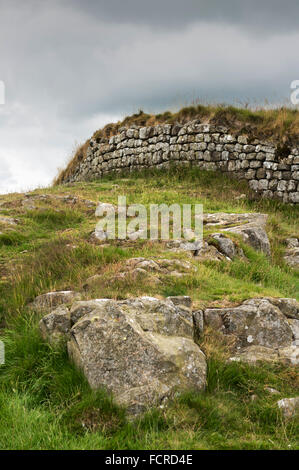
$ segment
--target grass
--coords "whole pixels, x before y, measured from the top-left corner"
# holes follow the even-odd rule
[[[139,112],[125,118],[120,122],[107,124],[104,128],[97,130],[92,137],[99,142],[104,142],[112,136],[117,134],[121,128],[129,128],[133,126],[152,126],[162,124],[184,124],[194,119],[218,125],[224,125],[228,127],[232,133],[246,134],[251,139],[258,139],[273,141],[278,144],[278,148],[281,155],[286,151],[289,153],[287,149],[298,144],[299,126],[299,110],[281,106],[277,108],[266,109],[263,107],[253,109],[222,104],[218,105],[203,105],[199,104],[182,108],[177,112],[173,113],[169,111],[155,115],[144,113],[141,109]],[[61,184],[86,157],[89,139],[84,144],[76,146],[65,169],[59,171],[58,175],[55,179],[54,184]]]
[[[40,337],[38,328],[39,314],[30,312],[27,305],[35,296],[51,290],[70,289],[81,291],[84,298],[102,297],[123,298],[139,295],[191,295],[196,306],[232,305],[251,297],[268,295],[299,298],[299,272],[284,265],[283,256],[285,248],[284,239],[299,234],[298,207],[265,200],[256,200],[244,182],[234,181],[221,175],[195,170],[174,171],[169,173],[140,174],[57,187],[34,191],[35,195],[47,193],[49,201],[36,200],[36,209],[27,211],[20,204],[20,194],[0,196],[1,211],[21,221],[13,229],[4,227],[0,236],[0,315],[2,326],[0,337],[6,347],[6,364],[0,367],[0,449],[298,449],[298,422],[284,421],[276,405],[277,399],[299,395],[298,373],[294,368],[275,364],[260,364],[255,367],[238,363],[228,363],[229,345],[211,331],[207,331],[200,345],[206,354],[208,362],[207,388],[205,392],[174,397],[166,408],[154,409],[134,421],[128,421],[125,410],[115,405],[111,396],[105,390],[91,391],[83,376],[71,364],[64,349],[47,344]],[[199,262],[188,258],[197,268],[196,273],[175,280],[169,276],[163,276],[162,283],[151,285],[146,278],[112,281],[127,259],[133,257],[178,257],[177,253],[165,252],[163,243],[140,241],[136,243],[113,243],[103,248],[90,242],[89,236],[96,223],[95,214],[79,202],[71,208],[53,196],[67,194],[116,204],[118,195],[126,195],[128,203],[141,203],[147,206],[151,203],[204,203],[204,212],[265,212],[269,214],[267,230],[270,238],[272,254],[270,259],[246,246],[236,237],[248,260],[238,258],[231,262]],[[100,282],[87,291],[83,289],[86,279],[95,274],[101,274]],[[270,395],[266,387],[278,389],[279,395]],[[205,230],[204,235],[208,238],[210,231]],[[239,200],[240,193],[246,196]]]

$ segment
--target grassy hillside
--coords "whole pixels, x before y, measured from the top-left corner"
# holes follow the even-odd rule
[[[42,341],[38,329],[39,316],[30,312],[27,305],[36,295],[53,290],[80,290],[85,298],[111,297],[117,299],[142,295],[164,297],[170,295],[190,295],[197,307],[232,305],[251,297],[270,296],[299,298],[299,272],[286,266],[283,260],[285,238],[299,235],[299,207],[266,200],[256,200],[244,182],[235,181],[214,173],[186,169],[165,173],[139,174],[131,176],[36,190],[31,195],[43,197],[34,199],[35,208],[24,205],[25,195],[15,194],[0,196],[0,215],[19,219],[16,226],[0,226],[0,338],[6,344],[6,364],[0,367],[0,449],[291,449],[298,448],[298,424],[294,421],[284,422],[275,402],[280,398],[299,395],[298,374],[294,368],[276,364],[253,366],[225,362],[229,354],[229,345],[212,331],[205,334],[201,346],[208,358],[208,382],[206,392],[178,397],[165,408],[156,409],[134,421],[128,421],[124,410],[117,407],[104,391],[92,392],[83,377],[69,362],[65,352]],[[184,254],[165,252],[163,244],[146,241],[122,243],[115,241],[105,248],[90,242],[90,234],[95,228],[94,210],[83,199],[116,203],[118,195],[127,195],[127,203],[203,203],[205,212],[264,212],[269,214],[267,231],[271,242],[272,255],[270,259],[236,239],[249,260],[238,258],[231,262],[192,261],[198,268],[195,274],[176,279],[165,275],[162,283],[150,285],[147,281],[137,283],[129,278],[113,280],[127,258],[142,256],[146,258],[159,255],[184,258]],[[87,291],[83,287],[87,278],[100,273],[102,281]],[[266,387],[276,388],[281,395],[271,395]],[[77,200],[59,198],[67,195],[77,196]]]

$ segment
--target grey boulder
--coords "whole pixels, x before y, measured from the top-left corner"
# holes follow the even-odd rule
[[[192,310],[184,306],[176,305],[169,300],[165,301],[150,297],[143,297],[126,301],[108,301],[96,306],[94,310],[84,316],[72,327],[68,347],[69,355],[77,366],[81,368],[92,388],[104,387],[112,392],[117,403],[127,406],[130,414],[137,414],[146,410],[149,406],[161,404],[165,398],[185,390],[201,390],[205,387],[206,375],[206,363],[205,356],[193,340],[193,327]]]

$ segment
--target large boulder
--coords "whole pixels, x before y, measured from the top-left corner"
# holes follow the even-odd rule
[[[271,253],[270,243],[266,232],[264,228],[258,227],[250,227],[246,225],[243,227],[237,227],[226,229],[224,230],[234,233],[238,234],[242,237],[243,241],[252,247],[256,250],[264,253],[269,257]]]
[[[71,329],[68,350],[70,356],[76,365],[81,368],[92,388],[105,387],[111,392],[118,403],[127,406],[130,413],[136,414],[146,410],[149,406],[161,403],[166,397],[185,390],[201,390],[205,387],[206,373],[206,363],[205,356],[193,340],[194,334],[192,312],[186,305],[176,305],[170,300],[163,301],[149,296],[125,301],[106,301],[96,304],[93,310],[81,317]]]
[[[280,310],[266,299],[251,299],[244,302],[238,307],[219,309],[206,309],[204,315],[206,324],[213,326],[217,325],[223,332],[235,336],[238,346],[243,347],[251,345],[255,345],[273,348],[285,347],[291,344],[293,335],[292,330],[286,318]]]
[[[242,237],[244,241],[255,249],[263,252],[269,256],[271,251],[268,237],[265,229],[267,221],[268,215],[259,213],[251,213],[237,214],[220,212],[218,213],[210,214],[208,213],[204,215],[203,222],[208,227],[219,227],[224,231],[238,234]]]
[[[260,360],[270,361],[277,360],[290,364],[295,365],[299,363],[299,321],[296,319],[299,312],[299,304],[293,299],[259,298],[261,299],[250,299],[243,302],[240,306],[229,308],[224,308],[206,309],[204,312],[204,325],[231,336],[235,349],[235,355],[231,357],[231,360],[238,360],[254,363]]]

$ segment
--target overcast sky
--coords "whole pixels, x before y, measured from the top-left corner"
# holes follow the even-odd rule
[[[83,142],[96,130],[108,122],[115,121],[140,109],[150,112],[173,110],[197,100],[204,102],[247,102],[261,104],[267,99],[274,104],[290,99],[290,82],[299,78],[299,0],[135,0],[0,0],[0,78],[6,86],[6,103],[0,106],[0,193],[33,188],[50,184],[59,167],[63,167],[75,144]]]

